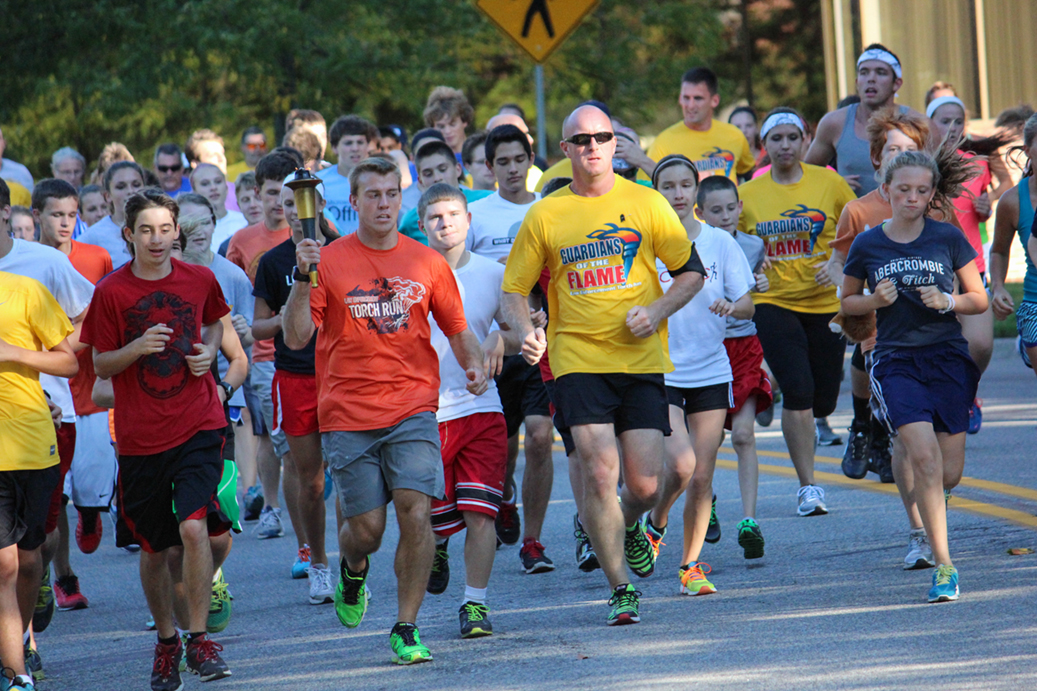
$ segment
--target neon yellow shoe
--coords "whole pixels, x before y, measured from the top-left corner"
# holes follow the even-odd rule
[[[418,629],[414,624],[398,622],[393,628],[390,634],[390,644],[392,652],[392,662],[401,665],[408,665],[432,661],[433,657],[428,648],[421,643]]]
[[[232,612],[232,606],[227,584],[223,577],[222,569],[219,569],[213,582],[210,605],[206,628],[208,633],[215,633],[223,631],[228,626]]]
[[[716,589],[712,583],[706,579],[705,574],[711,572],[711,566],[703,562],[697,562],[686,567],[681,567],[679,571],[679,575],[681,583],[681,594],[688,595],[704,595],[716,593]],[[702,571],[704,566],[705,572]]]

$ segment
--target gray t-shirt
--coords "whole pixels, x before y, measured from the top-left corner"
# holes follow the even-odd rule
[[[759,271],[766,254],[765,244],[762,238],[735,230],[734,239],[744,254],[754,274]],[[755,324],[752,319],[736,319],[728,316],[725,339],[756,335],[757,331]]]
[[[231,316],[242,315],[251,327],[254,316],[254,299],[252,295],[252,286],[248,277],[241,268],[218,254],[214,254],[213,260],[209,267],[215,276],[223,292],[224,297],[231,309]],[[243,390],[238,388],[227,404],[231,406],[241,407],[245,406]],[[218,366],[221,379],[225,376],[229,367],[229,363],[222,353],[218,353]],[[245,349],[248,354],[250,349]]]

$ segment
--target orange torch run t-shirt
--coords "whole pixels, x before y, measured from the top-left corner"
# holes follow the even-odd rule
[[[439,359],[430,342],[430,311],[446,336],[456,335],[466,328],[463,306],[455,276],[446,261],[435,251],[401,234],[393,250],[375,250],[364,245],[354,233],[323,248],[318,269],[319,287],[311,291],[311,313],[318,330],[315,361],[318,393],[318,418],[321,431],[359,431],[387,428],[417,413],[437,411],[439,394]]]

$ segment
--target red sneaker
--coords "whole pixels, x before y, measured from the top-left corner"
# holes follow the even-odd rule
[[[82,511],[78,511],[79,519],[77,523],[75,535],[77,545],[83,554],[90,554],[96,551],[100,544],[103,528],[101,517],[99,511],[87,512],[93,514],[93,521]]]
[[[77,576],[73,575],[60,577],[55,580],[53,587],[59,610],[64,611],[83,609],[88,608],[88,600],[80,591]]]

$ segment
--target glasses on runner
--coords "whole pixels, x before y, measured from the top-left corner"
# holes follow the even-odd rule
[[[267,147],[265,142],[263,143],[246,143],[245,146],[249,151],[254,151],[263,150]]]
[[[157,165],[156,168],[158,172],[165,173],[180,171],[182,168],[182,164],[178,164],[169,166]]]
[[[602,145],[612,140],[615,135],[611,132],[598,132],[593,134],[587,133],[581,133],[573,135],[563,141],[577,146],[588,146],[592,139],[597,143]]]

